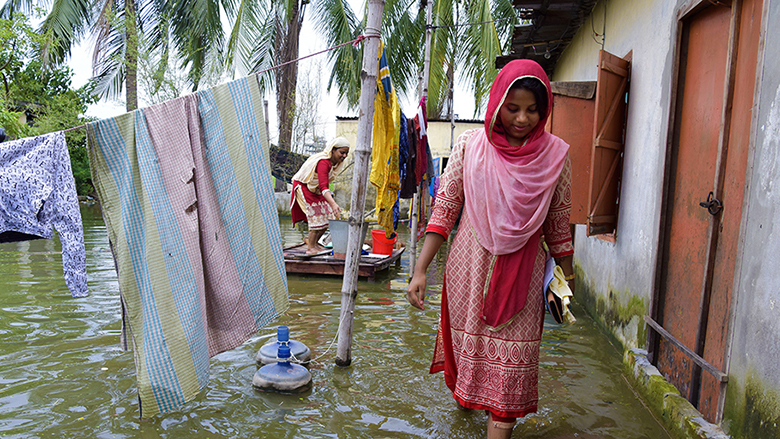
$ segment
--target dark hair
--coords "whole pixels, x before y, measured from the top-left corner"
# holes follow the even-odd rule
[[[547,115],[548,103],[548,96],[546,87],[538,78],[527,77],[516,80],[511,86],[509,90],[516,89],[525,89],[531,92],[534,96],[536,101],[538,114],[539,113],[543,119]]]

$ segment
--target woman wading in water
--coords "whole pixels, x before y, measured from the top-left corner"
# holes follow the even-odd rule
[[[507,64],[497,75],[490,92],[484,128],[467,131],[459,137],[444,173],[422,250],[407,290],[409,304],[423,310],[427,268],[441,245],[448,237],[461,211],[462,217],[446,262],[440,319],[431,372],[444,371],[446,383],[458,404],[465,408],[484,410],[488,413],[487,438],[510,438],[516,419],[537,411],[539,350],[544,316],[543,280],[546,257],[543,242],[547,244],[573,289],[572,259],[573,249],[569,225],[571,202],[571,170],[566,143],[543,129],[551,111],[552,95],[548,78],[539,64],[529,60],[516,60]]]

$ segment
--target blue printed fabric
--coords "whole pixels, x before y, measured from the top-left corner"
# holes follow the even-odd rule
[[[60,235],[65,282],[74,298],[88,295],[82,221],[64,133],[58,132],[35,137],[0,143],[0,243],[42,238],[51,239],[53,235],[52,225]]]

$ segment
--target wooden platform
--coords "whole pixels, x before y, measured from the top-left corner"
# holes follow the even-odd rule
[[[291,247],[284,248],[284,256],[286,271],[288,273],[301,273],[342,276],[344,270],[345,260],[332,257],[331,255],[321,255],[310,257],[306,256],[305,252],[307,247],[305,242]],[[360,261],[358,275],[364,277],[371,279],[375,278],[376,273],[387,269],[390,265],[398,261],[406,248],[401,248],[393,251],[392,255],[387,256],[370,254],[361,256]]]

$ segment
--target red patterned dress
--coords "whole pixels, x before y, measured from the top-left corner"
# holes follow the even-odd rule
[[[485,325],[480,317],[492,255],[479,244],[464,203],[463,162],[471,157],[466,149],[467,141],[477,130],[469,130],[459,137],[441,180],[441,185],[427,230],[447,237],[452,230],[458,217],[463,214],[446,262],[440,322],[431,369],[431,373],[445,370],[445,380],[455,399],[464,407],[488,410],[502,417],[517,418],[536,411],[538,398],[538,363],[544,312],[542,285],[546,255],[542,245],[546,242],[554,258],[574,254],[569,225],[569,214],[571,207],[571,166],[567,156],[557,183],[547,216],[542,227],[544,240],[540,240],[525,307],[509,323],[496,330]]]
[[[312,191],[308,185],[298,180],[293,179],[293,188],[291,198],[291,209],[292,223],[295,224],[300,221],[304,221],[308,223],[309,230],[326,230],[329,225],[329,220],[338,218],[323,195],[325,191],[329,190],[330,174],[333,166],[328,158],[324,158],[317,161],[315,177],[317,181],[316,191]]]

